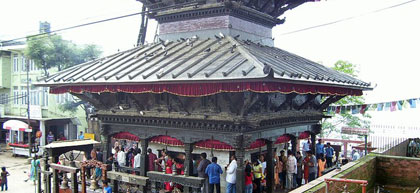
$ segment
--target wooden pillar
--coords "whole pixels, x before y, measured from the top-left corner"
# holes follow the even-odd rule
[[[315,149],[316,143],[316,134],[312,133],[311,134],[311,150],[314,155],[316,155]]]
[[[86,168],[83,166],[81,166],[81,179],[82,183],[81,185],[82,193],[86,193],[86,175],[85,177]]]
[[[147,176],[147,171],[148,161],[147,156],[148,140],[146,139],[141,139],[140,143],[141,145],[141,153],[140,157],[141,161],[140,160],[141,165],[140,170],[140,175],[143,176]],[[146,193],[147,191],[147,186],[141,186],[140,188],[143,193]]]
[[[348,143],[346,142],[342,143],[344,144],[343,152],[344,156],[344,158],[347,158],[347,149]],[[337,154],[338,154],[338,153],[337,152]]]
[[[141,145],[141,151],[142,149],[140,157],[141,161],[140,175],[142,176],[146,176],[147,174],[147,156],[148,140],[146,139],[141,139],[140,143]]]
[[[48,162],[49,157],[47,152],[46,151],[48,150],[45,150],[44,155],[44,160],[43,158],[44,164],[43,163],[44,167],[44,179],[45,177],[44,187],[45,193],[51,193],[51,175],[48,173],[50,168]]]
[[[73,172],[75,173],[71,173],[71,185],[72,193],[77,193],[79,192],[78,189],[77,176],[77,172]]]
[[[267,185],[266,188],[267,186],[266,192],[269,193],[273,193],[274,181],[274,177],[275,173],[274,169],[273,152],[273,142],[268,140],[266,142],[267,148],[267,152],[266,163],[267,169],[266,167],[267,175],[266,181]]]
[[[103,135],[103,141],[104,139],[102,146],[103,158],[104,164],[108,158],[108,156],[109,158],[111,154],[110,147],[111,139],[110,139],[111,137],[107,135]]]
[[[292,150],[291,150],[294,156],[295,154],[296,156],[297,148],[297,137],[292,135],[291,136],[291,142]]]
[[[55,169],[53,169],[53,193],[59,193],[59,186],[58,171]],[[57,163],[58,161],[58,156],[52,156],[52,163]]]
[[[184,148],[185,146],[185,151],[186,155],[184,163],[185,171],[185,175],[187,176],[191,176],[193,175],[193,171],[192,158],[193,144],[191,143],[185,143]]]
[[[241,193],[245,192],[245,170],[244,159],[245,151],[243,146],[241,145],[242,146],[236,149],[235,150],[235,155],[237,159],[237,163],[236,178],[236,192]]]
[[[113,192],[115,193],[119,193],[118,190],[118,181],[116,180],[112,180],[113,187],[112,188]]]

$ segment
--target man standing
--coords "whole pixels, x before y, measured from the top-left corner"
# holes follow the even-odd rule
[[[318,139],[318,143],[316,145],[316,159],[320,159],[320,157],[321,153],[325,155],[324,149],[324,145],[321,139]]]
[[[317,168],[317,160],[315,156],[313,155],[312,151],[308,151],[307,154],[308,158],[309,156],[309,161],[306,163],[309,168],[309,175],[308,182],[310,182],[316,178]]]
[[[49,131],[49,134],[47,136],[47,142],[48,144],[53,142],[54,140],[54,134],[53,136],[52,131]]]
[[[280,161],[281,161],[283,166],[282,169],[280,176],[281,184],[281,185],[283,188],[286,187],[286,176],[287,170],[286,166],[287,162],[287,155],[286,157],[285,152],[286,151],[282,150],[280,152]]]
[[[148,148],[147,153],[148,151],[148,171],[155,171],[155,160],[157,160],[157,158],[156,154],[153,153],[151,148]]]
[[[121,151],[118,147],[116,150],[117,154],[117,161],[119,165],[120,166],[124,167],[126,164],[126,154],[122,148]]]
[[[236,174],[237,164],[235,155],[233,155],[230,157],[230,161],[231,161],[226,168],[226,183],[227,181],[226,193],[236,193]]]
[[[202,193],[208,193],[209,191],[209,178],[206,174],[206,170],[207,166],[211,163],[207,158],[206,160],[207,154],[203,152],[200,156],[201,158],[201,160],[199,164],[197,170],[198,174],[198,178],[199,177],[205,178],[205,180],[204,184],[202,188]]]
[[[83,140],[84,138],[83,131],[80,131],[80,133],[78,139]]]
[[[96,147],[97,159],[98,161],[103,162],[103,154],[98,147],[97,149]]]
[[[333,165],[332,161],[334,154],[334,149],[332,148],[330,143],[328,141],[327,146],[325,150],[326,154],[326,160],[327,168],[333,167],[331,166]]]
[[[306,152],[312,150],[310,149],[311,147],[311,142],[309,137],[306,143],[305,141],[303,144],[302,152],[303,150],[303,155],[306,156]]]
[[[139,169],[141,166],[141,151],[139,148],[138,150],[134,150],[133,156],[134,154],[133,168],[135,169]],[[140,172],[136,172],[137,175]]]
[[[216,193],[220,193],[221,192],[220,187],[220,176],[223,172],[220,166],[220,165],[217,164],[217,157],[213,157],[212,159],[212,163],[206,167],[205,174],[207,174],[209,177],[209,193],[213,193],[214,191],[214,186],[216,186]]]
[[[290,190],[294,188],[293,186],[294,180],[294,178],[293,178],[297,172],[297,163],[296,159],[293,154],[291,150],[288,150],[288,155],[286,167],[287,171],[286,189]]]
[[[300,152],[299,151],[296,153],[297,165],[297,176],[296,174],[297,187],[300,187],[302,184],[303,173],[302,169],[303,163],[303,159]]]

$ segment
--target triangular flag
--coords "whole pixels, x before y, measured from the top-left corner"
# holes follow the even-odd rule
[[[409,99],[410,107],[412,108],[416,108],[416,99]]]
[[[398,110],[397,109],[396,104],[397,106],[397,102],[396,101],[392,101],[394,102],[391,102],[391,107],[390,108],[391,112]]]
[[[384,104],[383,103],[379,103],[378,105],[377,103],[377,111],[382,111],[383,109]]]
[[[336,114],[340,114],[341,106],[337,106],[335,112]]]
[[[356,114],[360,112],[357,112],[357,107],[355,106],[351,106],[351,112],[352,114]]]
[[[404,101],[397,101],[397,104],[398,110],[402,110],[402,109],[403,105],[402,107]]]
[[[386,104],[385,102],[385,106],[384,110],[386,111],[390,110],[391,106],[391,102],[387,102]]]
[[[371,104],[368,110],[371,111],[373,111],[377,110],[378,105],[376,104]]]
[[[369,105],[362,105],[360,109],[360,113],[363,114],[367,111],[365,110],[369,108],[368,106]]]
[[[403,107],[405,108],[409,108],[409,102],[407,100],[403,100]]]

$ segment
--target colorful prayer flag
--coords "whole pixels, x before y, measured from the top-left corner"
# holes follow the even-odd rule
[[[384,104],[383,103],[379,103],[378,105],[377,103],[377,111],[382,111],[383,109]]]
[[[338,114],[340,113],[341,107],[342,106],[337,106],[336,109],[335,113]]]
[[[386,111],[390,110],[391,106],[391,102],[387,102],[386,104],[385,102],[385,106],[384,110]]]
[[[410,107],[412,108],[416,108],[416,99],[409,99]]]
[[[360,109],[360,113],[363,114],[367,111],[365,110],[368,109],[368,105],[362,105]]]
[[[409,108],[409,102],[407,100],[403,100],[403,107],[405,108]]]
[[[397,101],[397,104],[398,110],[402,110],[402,107],[404,106],[402,106],[404,102],[405,101]]]
[[[391,107],[390,108],[391,112],[398,110],[397,109],[396,104],[397,106],[397,102],[396,101],[392,101],[394,102],[391,102]]]

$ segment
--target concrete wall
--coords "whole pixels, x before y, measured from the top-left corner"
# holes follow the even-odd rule
[[[375,183],[377,174],[376,171],[376,161],[375,156],[370,156],[362,158],[356,165],[355,165],[348,169],[341,172],[336,175],[333,176],[333,178],[342,178],[353,179],[366,180],[368,181],[368,185],[367,189],[373,188],[373,187]],[[325,193],[325,188],[326,184],[322,182],[322,184],[316,186],[304,192],[307,193]],[[329,191],[330,193],[341,192],[337,187],[341,187],[345,184],[340,183],[336,183],[335,185],[331,184]],[[349,186],[348,190],[358,190],[354,192],[361,192],[361,187],[360,185],[352,184],[347,184],[351,186]]]
[[[391,156],[378,156],[376,161],[377,173],[377,183],[381,184],[402,186],[405,187],[418,187],[420,183],[420,178],[419,180],[420,172],[420,158],[403,157]]]

